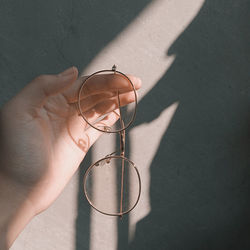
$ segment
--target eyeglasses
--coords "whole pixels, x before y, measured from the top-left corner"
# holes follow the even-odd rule
[[[102,70],[94,73],[84,79],[78,94],[78,108],[81,116],[88,125],[97,130],[106,133],[112,133],[119,134],[120,142],[120,149],[107,155],[93,164],[86,170],[83,181],[84,193],[90,205],[95,209],[101,213],[112,216],[122,216],[130,212],[137,204],[139,200],[141,192],[141,181],[139,172],[136,166],[132,161],[125,157],[125,131],[133,122],[135,118],[137,106],[137,96],[135,88],[131,80],[124,73],[117,71],[115,64],[111,70]],[[134,102],[126,105],[124,105],[123,99],[126,94],[121,88],[112,86],[112,89],[102,88],[94,94],[90,96],[91,83],[93,83],[93,77],[97,77],[104,74],[114,74],[118,80],[126,81],[129,86],[130,95],[132,93]],[[100,112],[99,116],[90,115],[90,112],[84,112],[82,100],[88,98],[88,106],[93,110],[93,115],[97,109],[102,109],[106,112]],[[104,124],[105,118],[113,112],[118,118],[119,122],[110,127]],[[103,84],[109,84],[104,82]]]

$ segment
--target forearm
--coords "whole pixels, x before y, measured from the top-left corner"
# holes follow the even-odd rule
[[[0,249],[5,249],[3,250],[9,249],[17,237],[28,223],[35,215],[33,209],[32,205],[27,198],[27,194],[23,193],[23,191],[19,185],[13,181],[6,176],[0,173]]]

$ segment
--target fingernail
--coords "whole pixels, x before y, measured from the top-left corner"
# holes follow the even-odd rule
[[[134,77],[136,78],[137,86],[140,87],[141,87],[142,83],[142,80],[138,77]]]
[[[63,76],[65,76],[73,74],[75,71],[75,67],[74,66],[67,69],[58,75],[65,77]]]

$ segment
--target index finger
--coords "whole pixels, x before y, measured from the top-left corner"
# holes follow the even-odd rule
[[[120,74],[116,74],[112,73],[110,74],[100,74],[94,75],[89,78],[88,77],[90,76],[84,76],[77,79],[74,84],[73,84],[67,89],[63,92],[63,94],[66,98],[69,103],[72,103],[77,102],[78,98],[79,91],[82,85],[84,83],[84,87],[84,91],[82,91],[82,98],[89,97],[87,96],[94,95],[105,92],[113,92],[119,90],[120,94],[121,93],[127,92],[133,90],[133,88],[131,84],[128,80],[127,78]],[[141,79],[131,75],[127,75],[136,90],[140,88],[141,86]],[[83,82],[87,79],[85,83]]]

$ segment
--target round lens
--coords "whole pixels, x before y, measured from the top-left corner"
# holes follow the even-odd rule
[[[81,115],[88,124],[98,130],[104,132],[115,133],[126,129],[133,121],[135,117],[137,101],[136,91],[132,82],[126,75],[118,71],[106,70],[99,71],[91,75],[84,80],[78,94],[78,107]],[[108,126],[106,122],[110,115],[121,119],[113,126]]]
[[[118,216],[127,213],[133,209],[136,205],[139,199],[141,190],[141,186],[139,174],[137,169],[133,163],[126,158],[118,156],[111,156],[102,159],[98,161],[90,167],[86,172],[84,178],[84,191],[87,199],[91,205],[93,207],[100,212],[109,215],[114,215]]]

